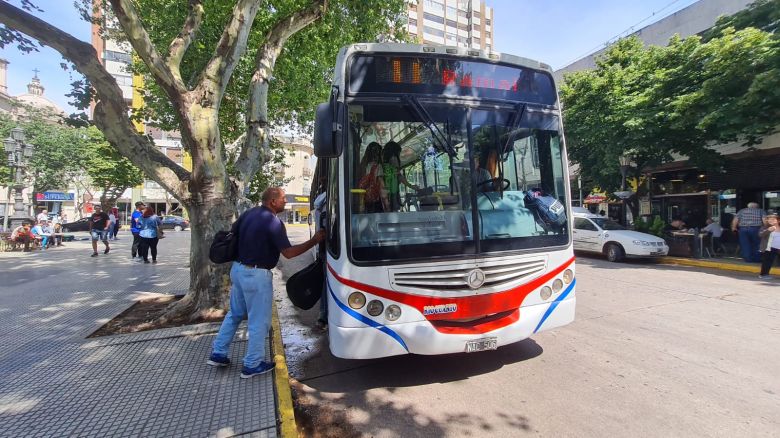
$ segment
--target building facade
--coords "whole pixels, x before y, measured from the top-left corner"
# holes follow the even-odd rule
[[[409,18],[406,29],[410,35],[420,43],[427,43],[470,48],[490,51],[495,50],[493,39],[493,8],[486,6],[484,1],[462,0],[410,0],[407,4]]]

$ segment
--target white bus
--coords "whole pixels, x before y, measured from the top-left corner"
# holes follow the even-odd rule
[[[325,226],[329,230],[325,253],[329,344],[333,354],[342,358],[373,358],[404,354],[439,354],[490,350],[528,338],[535,333],[571,323],[575,313],[575,266],[572,246],[568,170],[558,99],[550,66],[524,58],[454,47],[381,43],[352,45],[341,49],[337,59],[330,101],[317,107],[314,142],[318,162],[313,185],[327,192]]]

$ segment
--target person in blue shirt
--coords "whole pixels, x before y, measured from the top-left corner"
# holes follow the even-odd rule
[[[133,236],[133,242],[131,248],[131,255],[133,260],[141,261],[142,259],[140,257],[136,258],[138,254],[138,250],[140,243],[139,233],[140,231],[138,220],[143,216],[143,212],[146,207],[144,203],[140,201],[135,203],[136,210],[132,213],[131,218],[131,232]]]
[[[281,253],[287,258],[292,258],[302,254],[324,240],[326,230],[320,230],[308,241],[294,246],[289,243],[284,223],[275,215],[284,211],[286,201],[284,191],[276,186],[263,191],[262,205],[248,210],[239,217],[238,232],[238,254],[237,261],[233,263],[230,274],[232,284],[230,294],[230,308],[212,345],[212,352],[206,363],[212,366],[227,366],[231,363],[228,354],[229,347],[241,321],[247,316],[248,343],[240,378],[249,378],[269,372],[274,368],[274,364],[263,360],[265,356],[266,340],[270,327],[273,296],[273,275],[271,271],[277,264]]]
[[[138,249],[139,254],[146,264],[150,263],[149,258],[149,253],[151,250],[152,263],[157,263],[157,246],[159,239],[163,237],[162,229],[160,229],[161,219],[156,215],[151,207],[147,207],[144,211],[142,215],[137,221],[139,228],[139,239],[140,241]]]

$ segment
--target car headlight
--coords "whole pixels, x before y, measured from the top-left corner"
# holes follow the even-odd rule
[[[641,245],[642,243],[642,241],[638,240],[633,240],[632,243],[636,245]]]
[[[351,308],[355,309],[359,309],[363,307],[366,303],[366,299],[365,295],[359,292],[354,292],[349,295],[348,299],[348,303]]]
[[[371,300],[368,304],[366,308],[367,308],[367,312],[372,316],[377,316],[381,314],[384,309],[384,307],[380,300]]]
[[[388,306],[385,312],[385,317],[390,321],[395,321],[399,319],[401,315],[401,311],[400,307],[394,304],[393,304],[389,306]]]

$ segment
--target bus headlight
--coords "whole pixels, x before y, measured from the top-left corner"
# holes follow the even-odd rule
[[[401,315],[401,311],[400,307],[394,304],[393,304],[389,306],[388,306],[385,312],[385,317],[390,321],[395,321],[399,319]]]
[[[568,269],[564,271],[563,278],[564,283],[568,284],[572,282],[573,278],[574,275],[572,270]]]
[[[548,286],[544,286],[541,290],[540,295],[543,300],[546,300],[550,298],[552,294],[552,289]]]
[[[354,292],[349,295],[348,299],[348,303],[351,308],[355,309],[359,309],[363,307],[366,303],[366,299],[365,295],[359,292]]]
[[[552,286],[554,292],[557,293],[561,291],[563,287],[563,281],[560,279],[555,279]]]
[[[372,316],[377,316],[381,314],[384,309],[384,307],[382,303],[378,300],[373,300],[368,303],[367,308],[367,312]]]

